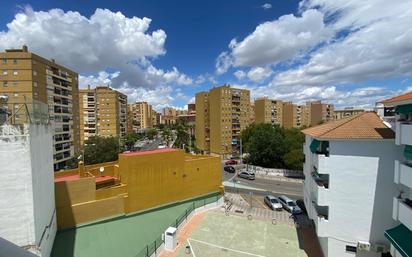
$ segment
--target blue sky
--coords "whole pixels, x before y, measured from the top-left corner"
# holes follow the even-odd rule
[[[80,73],[81,86],[107,84],[129,95],[129,101],[144,100],[153,104],[158,110],[166,106],[182,107],[193,99],[195,93],[225,83],[252,90],[252,97],[267,96],[273,98],[298,102],[318,99],[335,104],[339,107],[351,106],[372,107],[377,100],[412,89],[412,50],[409,46],[412,38],[408,23],[412,25],[411,2],[401,0],[395,5],[382,0],[366,0],[349,2],[341,0],[213,1],[2,1],[2,11],[0,15],[0,50],[28,45],[30,50],[48,58],[53,58]]]

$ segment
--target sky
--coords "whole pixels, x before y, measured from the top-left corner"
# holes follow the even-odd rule
[[[338,108],[351,107],[372,108],[377,101],[412,89],[412,1],[408,0],[284,0],[268,1],[246,0],[170,1],[162,0],[120,1],[43,1],[16,1],[2,0],[0,16],[0,51],[28,45],[30,51],[47,58],[53,58],[59,63],[79,73],[80,87],[107,85],[128,95],[128,102],[147,101],[159,110],[167,106],[182,108],[188,103],[194,102],[195,93],[225,84],[251,90],[251,98],[266,97],[299,103],[311,100],[321,100],[326,103],[334,103]]]

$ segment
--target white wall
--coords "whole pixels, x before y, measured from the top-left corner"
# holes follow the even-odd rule
[[[401,149],[395,145],[393,140],[347,140],[343,141],[330,141],[330,156],[326,158],[325,169],[318,172],[329,174],[329,185],[327,202],[329,207],[329,217],[326,235],[329,240],[320,240],[323,249],[328,249],[324,256],[335,257],[355,256],[356,255],[345,251],[345,245],[356,245],[358,241],[365,241],[374,244],[389,244],[384,237],[384,231],[396,224],[392,219],[391,209],[392,198],[398,193],[396,185],[392,183],[394,172],[394,161],[401,153]],[[310,204],[315,199],[316,185],[310,175],[311,168],[317,159],[307,150],[311,154],[307,159],[309,163],[305,165],[305,173],[306,177],[305,188],[306,204]],[[358,252],[356,256],[379,256],[371,252]],[[311,139],[307,136],[306,147],[310,145]],[[309,216],[314,219],[314,214],[310,211]]]
[[[43,125],[33,125],[25,128],[24,132],[19,130],[13,126],[2,126],[0,129],[0,182],[0,236],[19,246],[28,248],[37,255],[46,256],[50,255],[51,250],[56,231],[56,224],[54,214],[55,205],[54,198],[52,136],[50,127]],[[51,221],[52,226],[44,231]],[[44,233],[43,239],[40,246],[40,239]]]

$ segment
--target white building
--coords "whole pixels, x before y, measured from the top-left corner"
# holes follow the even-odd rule
[[[0,126],[0,237],[14,244],[39,256],[50,256],[57,228],[56,223],[53,168],[53,131],[51,126],[46,124],[32,124],[23,126],[5,125]],[[0,244],[0,254],[5,253],[18,252],[10,249],[9,244]]]
[[[412,256],[412,91],[383,101],[379,104],[384,106],[382,114],[384,119],[392,119],[395,124],[396,138],[395,143],[402,148],[403,153],[398,155],[394,163],[394,174],[393,181],[399,191],[398,195],[392,198],[393,204],[392,216],[398,225],[386,231],[385,235],[391,243],[390,252],[393,257],[408,256]]]
[[[393,163],[401,153],[401,147],[395,145],[395,134],[390,128],[386,126],[375,112],[365,112],[355,116],[346,118],[303,130],[306,137],[306,143],[304,147],[305,157],[304,172],[305,176],[304,191],[304,199],[309,218],[313,220],[322,250],[325,257],[339,257],[380,256],[389,249],[389,243],[383,234],[386,229],[393,227],[396,223],[392,218],[392,206],[393,197],[399,194],[397,185],[393,183],[394,170]]]

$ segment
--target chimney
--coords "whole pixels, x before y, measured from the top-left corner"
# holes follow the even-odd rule
[[[24,52],[28,52],[28,48],[27,45],[23,45],[22,48],[23,53]]]

